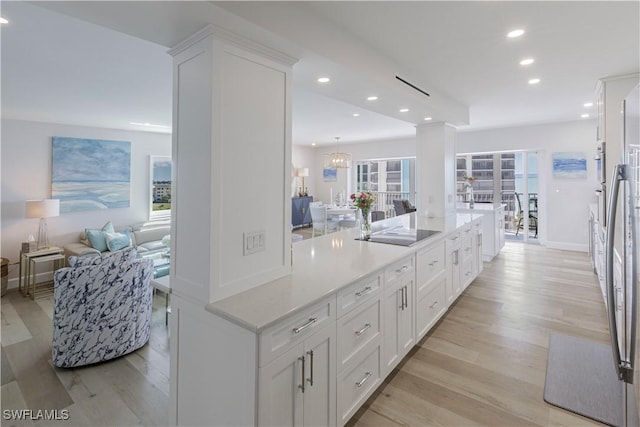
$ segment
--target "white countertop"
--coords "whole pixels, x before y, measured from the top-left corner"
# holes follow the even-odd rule
[[[417,217],[413,214],[407,214],[371,224],[374,232],[380,229],[400,225],[407,227],[443,231],[409,247],[355,240],[359,234],[359,229],[350,229],[298,242],[292,245],[292,274],[230,297],[207,305],[207,310],[252,331],[258,332],[281,319],[317,302],[344,287],[383,268],[388,265],[423,248],[443,239],[449,233],[481,216],[473,214],[457,214],[444,218]]]
[[[469,203],[457,203],[456,207],[458,211],[492,211],[497,209],[500,207],[506,207],[506,204],[500,203],[481,203],[475,202],[473,208],[469,207]]]

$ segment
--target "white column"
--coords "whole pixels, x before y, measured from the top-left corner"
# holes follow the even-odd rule
[[[418,215],[427,215],[431,217],[441,217],[455,212],[455,147],[456,131],[454,127],[443,122],[420,125],[416,127],[416,186],[417,196],[416,205]]]

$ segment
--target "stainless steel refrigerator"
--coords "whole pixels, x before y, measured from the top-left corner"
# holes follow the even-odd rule
[[[638,311],[640,303],[640,140],[640,85],[637,85],[624,100],[621,112],[624,116],[623,148],[620,163],[614,168],[610,190],[608,208],[608,219],[606,239],[606,272],[607,304],[614,362],[618,377],[624,384],[624,405],[622,409],[626,426],[635,426],[639,424],[639,405],[637,399],[640,395],[640,350],[638,341],[640,318]]]

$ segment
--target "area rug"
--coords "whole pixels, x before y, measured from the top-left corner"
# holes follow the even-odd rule
[[[556,334],[551,334],[550,339],[544,393],[544,399],[547,403],[612,426],[621,426],[623,422],[623,384],[616,376],[611,347],[571,336]]]

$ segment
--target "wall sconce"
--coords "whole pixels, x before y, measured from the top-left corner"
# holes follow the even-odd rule
[[[49,248],[49,244],[46,218],[59,216],[59,209],[60,199],[46,199],[42,200],[26,200],[26,218],[40,218],[38,233],[37,250]]]

